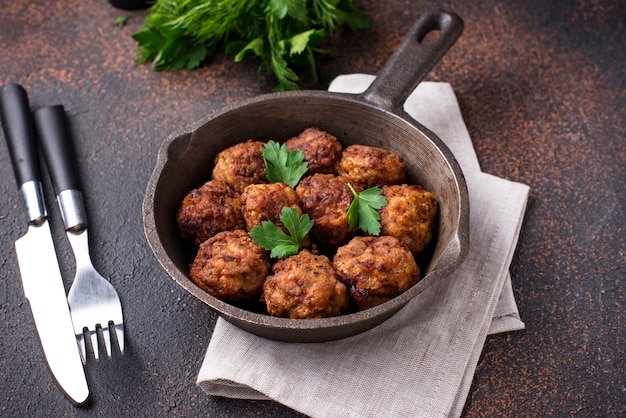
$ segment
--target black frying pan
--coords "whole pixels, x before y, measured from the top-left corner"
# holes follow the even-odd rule
[[[144,228],[149,243],[160,263],[178,284],[214,309],[226,320],[254,334],[273,339],[295,342],[326,341],[350,336],[376,326],[391,316],[430,285],[449,276],[460,265],[467,253],[469,245],[469,205],[466,183],[459,165],[449,150],[439,138],[404,112],[403,105],[409,95],[458,38],[463,30],[463,20],[453,13],[437,11],[423,15],[416,23],[370,87],[364,93],[356,95],[316,91],[303,91],[276,93],[259,96],[227,108],[199,123],[190,131],[170,137],[161,147],[156,166],[149,181],[143,207]],[[433,251],[425,266],[422,279],[410,289],[390,301],[363,311],[327,319],[297,319],[277,318],[238,307],[213,297],[196,286],[188,277],[190,254],[180,237],[175,215],[184,196],[210,178],[214,157],[221,150],[248,139],[284,141],[312,125],[335,135],[343,145],[360,144],[382,147],[402,155],[409,171],[408,182],[421,185],[437,197],[439,208],[438,231]]]

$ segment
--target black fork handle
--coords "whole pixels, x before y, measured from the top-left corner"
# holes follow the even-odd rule
[[[34,112],[35,123],[48,170],[50,174],[55,192],[57,195],[68,189],[79,190],[79,185],[74,155],[75,154],[72,142],[70,138],[70,133],[64,108],[61,104],[53,106],[43,107]]]
[[[77,172],[75,154],[65,111],[63,105],[57,105],[40,108],[34,112],[35,123],[43,152],[60,208],[66,231],[81,233],[87,226],[87,219],[82,196],[79,186],[79,179]]]

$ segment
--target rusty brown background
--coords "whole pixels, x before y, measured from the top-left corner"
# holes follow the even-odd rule
[[[626,116],[626,3],[622,1],[464,1],[354,0],[370,14],[371,29],[355,33],[341,31],[327,41],[331,53],[318,59],[319,84],[303,78],[302,87],[324,89],[339,73],[376,73],[420,14],[437,7],[455,11],[465,19],[465,33],[427,79],[450,82],[456,92],[483,171],[531,186],[529,205],[511,270],[515,295],[528,330],[488,337],[463,414],[467,417],[502,416],[582,416],[617,417],[626,415],[624,280],[626,276]],[[185,293],[160,269],[143,236],[141,201],[161,141],[225,105],[274,89],[273,77],[258,74],[254,59],[236,65],[230,56],[218,55],[199,70],[162,73],[134,64],[136,45],[130,35],[140,28],[146,12],[114,9],[106,0],[56,1],[0,0],[0,84],[19,82],[29,91],[32,107],[62,103],[70,115],[91,226],[92,255],[97,268],[110,278],[120,294],[125,311],[127,351],[123,357],[88,363],[88,378],[94,398],[83,408],[72,407],[52,380],[45,365],[21,286],[12,242],[24,233],[26,220],[4,142],[0,148],[0,416],[195,416],[240,417],[300,416],[277,403],[208,398],[194,384],[216,317],[208,308]],[[61,241],[63,272],[70,273],[72,260]],[[63,237],[59,216],[51,219],[56,237]],[[119,16],[130,16],[123,29],[114,24]]]

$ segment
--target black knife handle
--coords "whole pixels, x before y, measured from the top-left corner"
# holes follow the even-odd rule
[[[36,139],[36,133],[26,91],[22,86],[15,84],[7,84],[0,89],[0,117],[19,189],[25,183],[32,181],[41,182],[41,177],[37,154]]]
[[[54,189],[57,195],[63,191],[68,189],[75,190],[79,190],[79,185],[75,161],[75,155],[67,122],[65,111],[63,105],[56,105],[41,108],[34,111],[35,124],[49,173],[50,173]]]
[[[45,221],[47,214],[41,180],[41,175],[37,153],[36,134],[27,94],[22,86],[15,84],[7,84],[0,89],[0,117],[16,180],[29,217],[29,224],[38,225]]]

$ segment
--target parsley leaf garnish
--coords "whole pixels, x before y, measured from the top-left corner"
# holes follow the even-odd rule
[[[289,151],[285,144],[281,144],[271,140],[267,142],[262,151],[262,155],[265,163],[265,172],[267,177],[270,182],[284,182],[294,189],[308,168],[308,164],[304,159],[304,154],[299,150],[295,150]]]
[[[131,16],[125,15],[121,16],[119,16],[114,19],[114,24],[118,26],[121,30],[126,25],[130,17]]]
[[[281,221],[290,234],[286,233],[271,221],[264,221],[249,232],[249,234],[257,244],[266,250],[270,250],[270,257],[275,258],[282,258],[297,254],[301,246],[303,239],[313,226],[314,222],[307,214],[300,216],[297,210],[293,208],[283,207],[280,216]]]
[[[355,196],[348,210],[347,214],[350,228],[358,224],[360,229],[372,235],[379,235],[381,230],[380,219],[380,215],[377,211],[387,205],[387,200],[382,194],[382,190],[377,187],[369,188],[359,193],[355,191],[351,184],[347,185]]]

